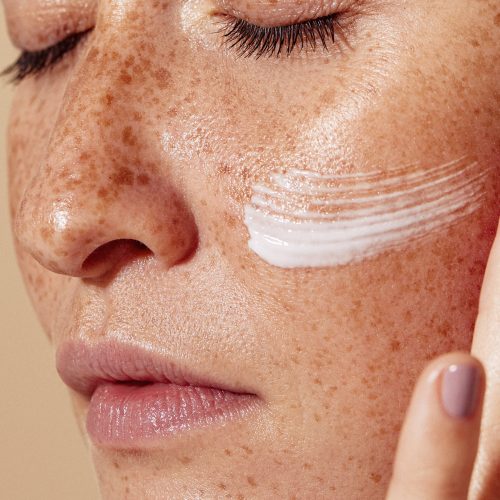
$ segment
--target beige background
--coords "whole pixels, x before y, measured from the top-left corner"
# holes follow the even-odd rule
[[[13,87],[3,79],[0,83],[0,314],[2,320],[2,340],[0,355],[0,500],[92,500],[98,498],[97,488],[88,454],[79,435],[70,410],[69,400],[64,386],[56,374],[49,345],[39,326],[25,293],[15,261],[10,234],[7,206],[6,152],[5,137],[8,109]],[[2,9],[0,5],[0,68],[4,68],[18,56],[8,40]]]

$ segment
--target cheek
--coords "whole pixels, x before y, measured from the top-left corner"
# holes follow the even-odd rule
[[[11,112],[8,130],[8,148],[9,190],[11,215],[14,220],[21,199],[24,192],[39,173],[43,165],[47,150],[51,133],[56,119],[57,105],[60,100],[62,90],[56,86],[46,88],[36,85],[31,81],[25,81],[17,88],[11,108]]]
[[[68,287],[69,279],[65,277],[51,273],[38,264],[31,256],[24,252],[16,244],[16,251],[19,265],[25,285],[34,308],[37,314],[43,329],[52,342],[53,322],[65,297]]]
[[[25,82],[18,87],[12,106],[8,134],[9,195],[11,223],[14,227],[20,201],[25,191],[37,175],[43,162],[56,114],[55,104],[60,96],[57,88],[50,93],[44,92],[34,88],[30,82]],[[55,275],[42,267],[15,241],[15,248],[21,272],[31,300],[36,310],[45,331],[50,335],[50,322],[53,317],[60,299],[64,294],[68,278]]]

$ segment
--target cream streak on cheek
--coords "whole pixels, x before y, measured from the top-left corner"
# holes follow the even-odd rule
[[[326,175],[307,170],[287,169],[271,173],[266,181],[255,186],[251,202],[245,208],[245,221],[250,235],[249,248],[269,264],[284,268],[336,266],[358,262],[433,235],[476,211],[484,194],[487,170],[481,170],[477,163],[462,158],[432,169],[424,169],[419,165],[376,172]]]

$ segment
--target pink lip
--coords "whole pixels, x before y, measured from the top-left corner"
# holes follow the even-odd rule
[[[64,343],[57,351],[56,364],[60,376],[69,387],[89,398],[89,404],[86,423],[89,436],[96,445],[123,448],[132,448],[153,446],[178,433],[192,429],[220,424],[245,416],[259,406],[259,399],[256,395],[214,380],[209,377],[190,372],[169,360],[145,349],[109,341],[92,346],[80,341]]]

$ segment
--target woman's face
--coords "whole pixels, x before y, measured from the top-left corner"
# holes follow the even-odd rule
[[[426,360],[442,352],[470,347],[481,279],[499,211],[500,13],[497,0],[341,0],[337,1],[255,0],[3,0],[12,40],[19,48],[35,52],[61,41],[66,35],[92,28],[64,58],[43,74],[26,77],[17,87],[9,133],[10,203],[19,260],[33,304],[56,352],[60,372],[77,353],[137,349],[241,393],[254,394],[252,410],[238,418],[141,441],[125,435],[107,441],[96,431],[88,438],[104,498],[381,498],[387,484],[399,428],[414,379]],[[258,186],[269,186],[271,172],[286,174],[294,169],[317,173],[328,211],[343,188],[349,207],[329,211],[328,231],[339,228],[343,246],[333,242],[336,259],[321,263],[325,254],[312,233],[297,233],[314,251],[289,267],[283,264],[292,249],[283,241],[274,262],[248,243],[254,229],[249,207]],[[335,42],[331,44],[329,18],[309,33],[293,49],[286,37],[281,52],[259,56],[237,19],[269,28],[335,15]],[[295,194],[279,193],[285,218],[318,204],[304,175]],[[85,437],[90,396],[71,390],[75,413]],[[343,230],[348,224],[365,235],[358,249]],[[368,212],[383,229],[370,235],[370,223],[354,214]],[[318,33],[326,33],[324,50]],[[448,200],[448,185],[457,196]]]

